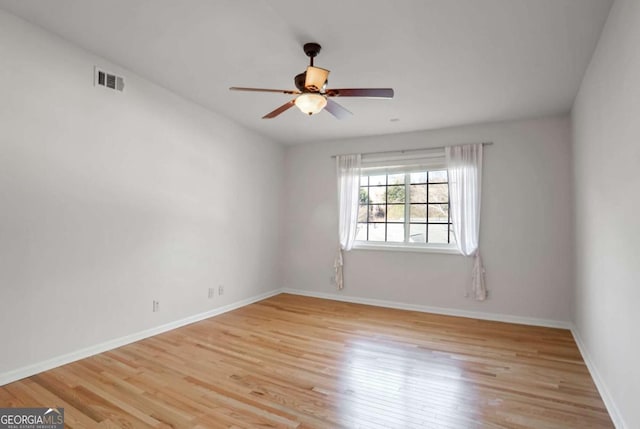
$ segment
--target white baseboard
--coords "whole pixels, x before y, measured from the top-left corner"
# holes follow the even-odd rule
[[[179,320],[162,325],[133,334],[118,338],[66,354],[49,359],[45,361],[30,365],[0,374],[0,386],[34,375],[38,373],[110,350],[156,335],[190,324],[245,306],[281,293],[280,289],[268,292],[239,301]]]
[[[575,341],[582,356],[599,393],[616,428],[619,429],[627,429],[628,427],[625,422],[611,395],[611,394],[598,370],[590,356],[584,343],[575,326],[572,326],[571,331]]]
[[[428,306],[383,300],[350,296],[339,294],[325,293],[295,289],[284,288],[281,292],[292,294],[334,300],[383,307],[445,315],[511,323],[565,329],[570,330],[572,326],[570,322],[545,319],[533,318],[510,315],[471,311],[465,310]]]

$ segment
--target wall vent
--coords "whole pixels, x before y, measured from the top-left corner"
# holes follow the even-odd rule
[[[95,67],[94,70],[94,86],[100,86],[121,92],[124,90],[124,78]]]

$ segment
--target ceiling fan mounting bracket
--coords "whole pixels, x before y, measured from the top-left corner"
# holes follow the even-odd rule
[[[313,59],[315,57],[319,54],[321,49],[321,45],[317,43],[305,43],[303,47],[305,54],[309,57]]]

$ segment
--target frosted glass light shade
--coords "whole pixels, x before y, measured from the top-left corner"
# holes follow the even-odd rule
[[[295,98],[295,104],[302,112],[306,114],[311,115],[315,114],[319,112],[326,106],[327,102],[326,98],[322,95],[315,93],[304,93]]]
[[[308,66],[306,71],[305,86],[307,89],[314,92],[318,92],[323,90],[327,80],[329,74],[329,70],[311,66]]]

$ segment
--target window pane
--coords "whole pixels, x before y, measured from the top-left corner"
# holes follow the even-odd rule
[[[405,188],[403,184],[399,186],[389,186],[387,189],[388,203],[405,203]]]
[[[369,190],[369,195],[370,203],[385,203],[386,199],[386,187],[382,186],[378,186],[376,187],[370,187]]]
[[[387,207],[387,222],[404,222],[404,218],[405,218],[404,214],[405,208],[404,204],[389,204]]]
[[[404,184],[405,174],[396,174],[392,175],[388,175],[388,183],[389,185],[400,184]]]
[[[447,182],[447,171],[445,170],[439,170],[437,171],[430,171],[428,172],[429,180],[430,183],[440,183]]]
[[[376,176],[370,176],[369,179],[369,184],[370,186],[379,185],[386,185],[386,175],[380,175]]]
[[[448,204],[429,204],[428,209],[429,222],[448,222]]]
[[[405,239],[405,229],[409,226],[409,243],[429,243],[438,244],[455,243],[455,238],[449,223],[449,209],[448,180],[446,168],[441,170],[385,175],[362,176],[360,180],[358,222],[356,240],[361,241],[402,243]],[[409,189],[410,195],[406,196],[405,181],[410,179]],[[405,215],[406,209],[405,204],[410,204],[409,210],[410,216],[407,220]]]
[[[411,173],[410,177],[411,179],[411,183],[426,183],[427,179],[427,173],[425,172],[420,172],[418,173]]]
[[[367,222],[367,216],[368,206],[366,205],[360,205],[359,207],[358,218],[358,222]]]
[[[435,185],[429,185],[429,202],[448,202],[448,184],[437,184]]]
[[[384,241],[385,239],[385,224],[383,223],[380,223],[376,224],[368,224],[369,237],[369,241]]]
[[[436,243],[440,244],[448,242],[448,237],[447,233],[448,229],[448,224],[428,224],[428,243]]]
[[[410,203],[426,203],[427,201],[426,195],[427,191],[427,185],[410,185]]]
[[[365,223],[358,223],[357,225],[356,236],[355,240],[358,241],[366,241],[367,239],[366,234],[367,236],[367,224]]]
[[[410,210],[410,222],[426,222],[427,207],[426,204],[412,204]]]
[[[386,222],[386,205],[369,205],[369,217],[368,222]]]
[[[368,188],[364,187],[361,187],[359,191],[359,200],[360,204],[367,204],[368,202]]]
[[[404,242],[404,224],[387,224],[387,242]]]
[[[410,224],[410,243],[426,243],[426,224]]]

